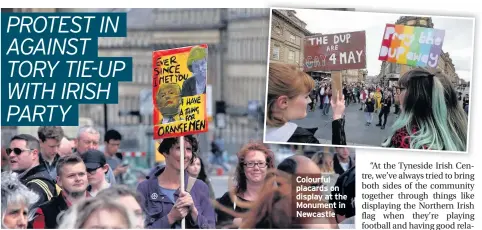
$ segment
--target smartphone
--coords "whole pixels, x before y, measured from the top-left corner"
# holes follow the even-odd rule
[[[122,166],[124,167],[129,165],[129,162],[126,160],[122,162]]]

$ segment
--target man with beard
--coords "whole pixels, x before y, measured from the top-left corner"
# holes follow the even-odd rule
[[[57,171],[57,183],[62,189],[61,194],[50,201],[41,205],[37,210],[35,218],[32,225],[34,229],[56,229],[60,221],[62,213],[66,211],[68,208],[89,196],[86,190],[88,185],[86,166],[80,157],[76,155],[70,155],[59,159],[56,169]]]

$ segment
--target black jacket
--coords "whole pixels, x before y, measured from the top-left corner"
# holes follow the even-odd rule
[[[369,112],[370,113],[374,112],[375,102],[376,104],[375,99],[371,98],[373,99],[367,99],[365,102],[366,106],[365,108],[365,112]]]
[[[355,166],[352,167],[339,176],[335,184],[335,187],[340,188],[330,193],[332,194],[330,202],[333,203],[339,203],[335,206],[334,210],[336,214],[349,218],[355,215],[355,207],[354,203],[356,191],[355,189],[356,181],[356,175]],[[346,199],[335,199],[341,197],[336,194],[346,196]],[[344,208],[339,208],[342,207],[342,203],[344,204]]]
[[[63,196],[59,195],[48,202],[43,204],[38,208],[41,209],[37,211],[37,213],[41,210],[44,216],[45,225],[45,229],[55,229],[57,228],[61,218],[60,214],[68,210],[68,206]]]
[[[297,128],[294,133],[287,142],[296,143],[310,143],[319,144],[318,140],[314,135],[316,132],[318,128],[304,129],[306,128],[297,127]],[[344,118],[332,121],[332,144],[337,145],[346,145],[346,138],[344,128],[345,123]]]
[[[392,103],[392,99],[390,98],[385,98],[387,99],[383,99],[382,104],[382,111],[387,112],[388,112],[389,114],[390,110]],[[383,104],[387,104],[385,105],[383,105]]]
[[[56,189],[55,182],[51,177],[48,171],[43,164],[41,164],[31,169],[24,175],[19,180],[31,190],[39,194],[40,198],[34,206],[34,208],[48,201],[57,195]]]
[[[340,162],[337,156],[334,156],[333,161],[333,165],[335,173],[340,175],[344,173],[345,171],[341,165],[340,166]],[[350,155],[349,160],[349,164],[348,168],[350,169],[351,168],[355,165],[354,160],[353,160]]]
[[[234,208],[234,203],[231,199],[229,192],[226,192],[223,196],[217,199],[216,200],[222,205],[229,209],[233,210],[238,213],[243,213],[248,211],[250,209],[240,207],[237,204]],[[215,210],[217,217],[216,224],[217,228],[223,228],[228,227],[233,224],[234,217],[218,209]],[[246,202],[248,202],[239,196],[236,198],[242,201]]]

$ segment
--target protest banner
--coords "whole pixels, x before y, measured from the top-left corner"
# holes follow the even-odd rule
[[[366,38],[365,31],[357,31],[351,32],[333,34],[308,36],[304,40],[304,62],[303,64],[305,72],[320,71],[331,71],[333,94],[335,101],[338,95],[338,92],[342,90],[342,77],[341,70],[356,69],[362,69],[366,68]]]
[[[208,131],[208,118],[206,106],[207,105],[206,94],[208,46],[205,44],[201,45],[165,50],[154,51],[152,56],[153,78],[152,90],[154,109],[153,108],[154,132],[154,139],[161,139],[173,137],[179,137],[180,149],[180,159],[184,159],[185,153],[185,149],[184,136]],[[184,192],[184,170],[181,170],[180,181],[180,190]],[[184,160],[180,160],[180,168],[184,169]],[[181,225],[184,230],[185,227],[185,219],[183,219]]]
[[[154,139],[177,137],[205,132],[208,132],[208,124],[206,92],[206,84],[207,80],[206,76],[207,66],[208,49],[207,45],[194,46],[165,50],[153,51],[153,80],[152,91],[154,108],[153,110],[154,132]]]
[[[354,69],[361,69],[366,68],[366,53],[365,48],[366,40],[365,31],[355,31],[357,32],[352,32],[333,34],[308,36],[304,40],[304,62],[303,64],[305,72],[318,71],[332,71]]]
[[[421,27],[408,26],[391,24],[386,24],[379,55],[379,60],[411,66],[428,67],[436,67],[440,56],[445,35],[445,30]]]

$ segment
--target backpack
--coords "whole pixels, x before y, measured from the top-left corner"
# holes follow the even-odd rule
[[[58,196],[61,192],[62,189],[56,183],[55,186],[55,194],[52,194],[47,183],[40,179],[34,179],[26,183],[28,184],[33,183],[34,183],[38,185],[44,191],[47,196],[48,201],[49,201],[54,197]]]

